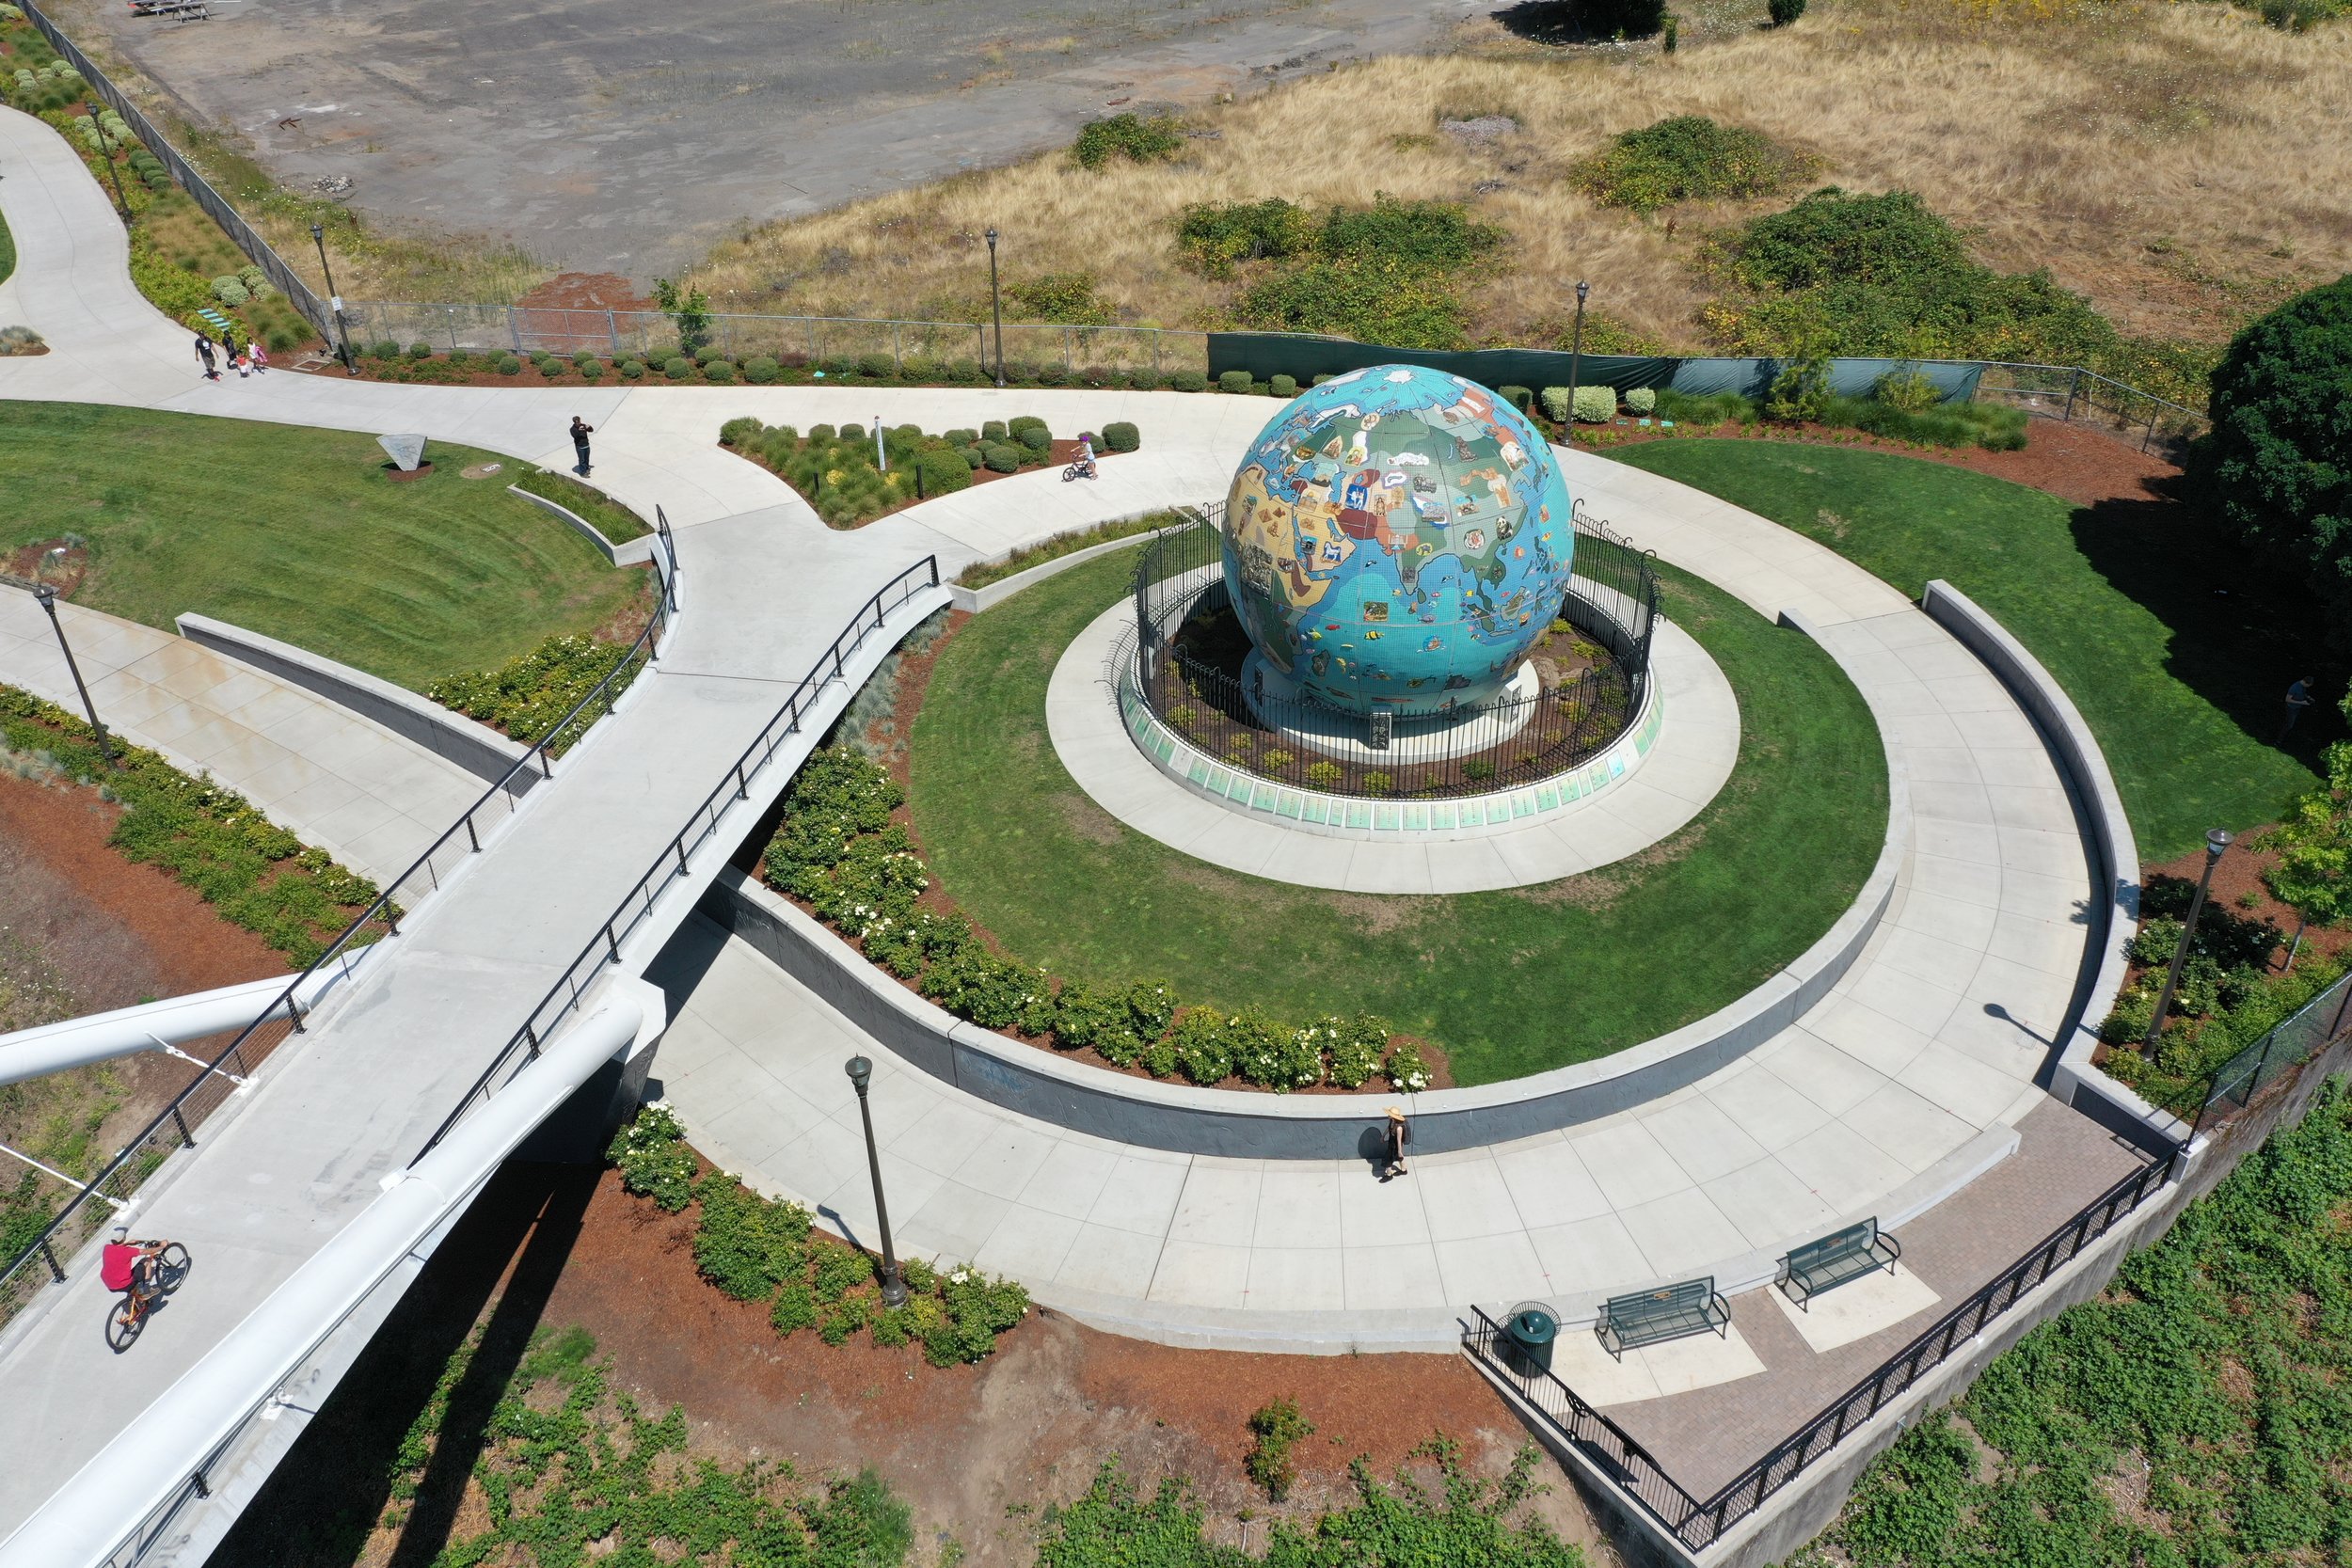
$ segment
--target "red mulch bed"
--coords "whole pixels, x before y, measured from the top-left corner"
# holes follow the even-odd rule
[[[727,1464],[785,1458],[811,1483],[872,1465],[914,1507],[919,1537],[910,1562],[930,1562],[945,1533],[961,1542],[972,1568],[1026,1568],[1042,1508],[1076,1496],[1114,1453],[1148,1491],[1166,1474],[1192,1480],[1213,1540],[1263,1547],[1269,1518],[1306,1518],[1349,1498],[1346,1464],[1360,1453],[1385,1480],[1415,1445],[1439,1432],[1458,1441],[1473,1472],[1499,1475],[1526,1435],[1508,1409],[1457,1354],[1285,1356],[1175,1350],[1092,1331],[1057,1313],[1039,1312],[1001,1338],[997,1353],[976,1366],[931,1369],[914,1349],[876,1351],[865,1338],[829,1348],[811,1331],[780,1339],[761,1305],[732,1302],[696,1276],[691,1252],[692,1215],[670,1216],[620,1190],[614,1174],[580,1167],[509,1164],[478,1199],[211,1562],[217,1568],[296,1568],[430,1562],[447,1539],[471,1450],[455,1442],[398,1529],[368,1528],[384,1511],[390,1460],[449,1354],[478,1322],[488,1324],[474,1368],[486,1375],[458,1390],[456,1407],[478,1411],[537,1328],[584,1327],[611,1361],[614,1383],[650,1408],[684,1407],[692,1452]],[[1241,1471],[1249,1413],[1287,1395],[1318,1430],[1295,1450],[1301,1477],[1287,1504],[1272,1505]],[[1533,1506],[1565,1536],[1593,1545],[1598,1535],[1571,1482],[1548,1462],[1538,1471],[1551,1489]]]
[[[568,272],[560,274],[514,300],[515,309],[609,309],[618,311],[651,311],[657,309],[656,301],[640,292],[632,280],[616,274]]]

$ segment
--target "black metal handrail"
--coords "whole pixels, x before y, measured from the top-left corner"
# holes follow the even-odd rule
[[[847,657],[869,636],[882,628],[888,613],[922,589],[940,586],[937,558],[930,555],[899,574],[868,599],[721,781],[665,846],[599,928],[411,1160],[412,1164],[433,1149],[474,1106],[489,1099],[502,1080],[537,1056],[552,1027],[575,1008],[604,967],[620,960],[621,945],[651,913],[659,897],[675,879],[687,875],[691,857],[713,833],[730,802],[749,800],[749,782],[802,725],[802,721],[826,685],[847,677]]]
[[[359,940],[380,919],[384,936],[397,935],[402,909],[397,896],[421,873],[435,892],[439,885],[436,858],[464,836],[468,857],[483,848],[477,816],[495,800],[502,800],[511,816],[515,800],[530,787],[515,788],[517,780],[531,772],[532,784],[552,778],[553,749],[560,736],[604,697],[624,673],[658,657],[659,637],[667,621],[670,601],[666,594],[658,599],[644,629],[610,672],[543,735],[389,885],[236,1037],[79,1191],[30,1243],[0,1271],[0,1291],[38,1256],[59,1284],[66,1278],[52,1243],[66,1224],[102,1196],[102,1189],[169,1129],[180,1147],[194,1148],[193,1127],[207,1112],[193,1103],[201,1090],[217,1089],[216,1078],[243,1077],[265,1055],[256,1037],[276,1019],[296,1031],[302,1029],[300,992],[326,966],[379,939]],[[257,1048],[248,1061],[247,1045]]]
[[[1833,1450],[1884,1406],[1971,1342],[1992,1323],[2112,1228],[2169,1180],[2170,1163],[2158,1160],[2120,1180],[1757,1460],[1703,1500],[1680,1485],[1624,1430],[1585,1402],[1553,1373],[1496,1348],[1504,1334],[1482,1310],[1464,1333],[1465,1349],[1518,1387],[1524,1399],[1684,1545],[1695,1551],[1707,1547]]]

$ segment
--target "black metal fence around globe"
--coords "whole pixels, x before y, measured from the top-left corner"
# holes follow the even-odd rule
[[[1162,531],[1143,550],[1134,580],[1136,679],[1154,715],[1198,749],[1239,769],[1306,789],[1375,798],[1439,799],[1486,794],[1560,776],[1606,751],[1643,712],[1659,597],[1653,558],[1578,511],[1573,577],[1558,619],[1530,653],[1538,665],[1538,689],[1424,718],[1395,718],[1383,737],[1366,718],[1300,697],[1270,692],[1242,673],[1248,644],[1233,614],[1222,570],[1222,505],[1206,508],[1199,520]]]

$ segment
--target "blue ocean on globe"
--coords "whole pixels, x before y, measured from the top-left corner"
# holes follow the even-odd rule
[[[1571,502],[1549,445],[1518,410],[1487,389],[1441,371],[1392,364],[1340,375],[1289,401],[1255,439],[1229,491],[1223,533],[1224,576],[1238,616],[1259,656],[1314,700],[1345,712],[1422,715],[1492,696],[1559,612],[1572,569]]]

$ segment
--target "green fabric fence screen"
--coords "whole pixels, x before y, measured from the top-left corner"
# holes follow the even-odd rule
[[[1570,353],[1530,349],[1496,349],[1453,352],[1397,349],[1343,339],[1287,334],[1216,332],[1208,334],[1209,375],[1240,369],[1261,381],[1287,373],[1305,387],[1317,375],[1334,375],[1375,365],[1399,363],[1439,369],[1490,388],[1523,386],[1536,391],[1570,383]],[[1645,386],[1701,395],[1726,390],[1761,398],[1782,367],[1773,359],[1582,355],[1576,377],[1581,384],[1628,389]],[[1905,361],[1888,358],[1841,358],[1829,361],[1831,389],[1841,396],[1867,396],[1881,377],[1896,370],[1915,371],[1934,382],[1946,401],[1972,401],[1983,366],[1975,362]]]

